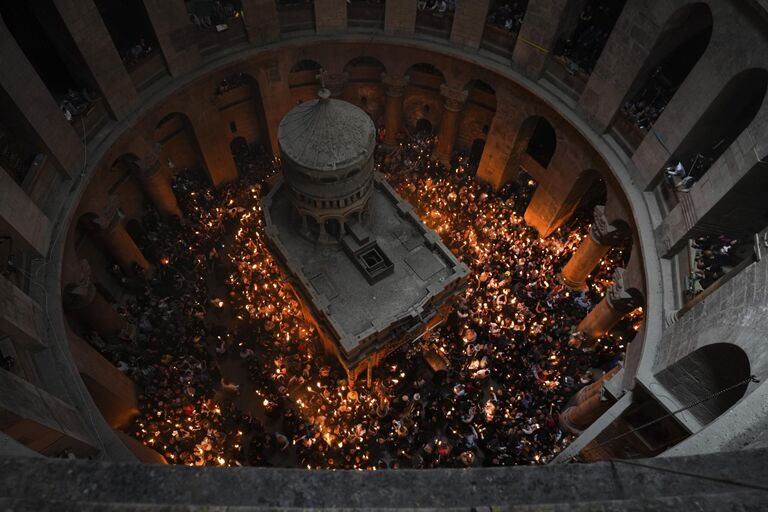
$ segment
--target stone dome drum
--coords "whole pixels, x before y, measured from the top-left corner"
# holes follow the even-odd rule
[[[372,190],[376,129],[369,115],[353,104],[331,98],[327,89],[320,89],[317,99],[297,105],[282,120],[278,129],[278,137],[283,165],[283,175],[290,192],[291,199],[302,219],[302,231],[315,239],[326,240],[326,233],[337,239],[343,232],[343,227],[352,215],[360,217]]]

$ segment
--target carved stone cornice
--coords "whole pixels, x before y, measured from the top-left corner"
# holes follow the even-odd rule
[[[445,100],[444,109],[455,112],[459,112],[463,109],[468,97],[468,91],[452,88],[445,84],[441,84],[440,91]]]
[[[589,234],[598,244],[611,246],[618,245],[627,240],[630,235],[629,231],[625,228],[615,226],[610,223],[605,214],[605,206],[601,205],[596,205],[593,211],[594,220],[590,228]]]
[[[635,309],[641,305],[640,300],[635,296],[628,292],[625,283],[625,268],[617,267],[614,271],[612,284],[608,288],[605,296],[608,303],[611,308],[622,313],[627,313]]]
[[[399,97],[404,95],[406,87],[408,86],[410,77],[408,76],[402,76],[386,73],[382,73],[382,82],[385,86],[387,96],[394,97]]]

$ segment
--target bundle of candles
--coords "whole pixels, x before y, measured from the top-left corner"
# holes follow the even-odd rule
[[[423,219],[472,270],[471,282],[444,323],[415,342],[406,343],[374,370],[372,387],[359,383],[351,390],[345,374],[333,357],[324,353],[316,333],[266,245],[258,199],[280,164],[255,152],[237,157],[241,173],[239,182],[214,190],[193,173],[181,174],[174,185],[186,218],[184,223],[167,223],[149,210],[143,223],[159,269],[125,308],[135,334],[105,351],[142,389],[139,417],[130,433],[174,463],[194,465],[268,465],[319,468],[369,469],[545,464],[571,440],[557,426],[557,412],[579,387],[591,381],[593,370],[614,367],[641,321],[641,312],[635,312],[589,353],[567,345],[571,330],[601,298],[622,255],[622,248],[613,249],[591,276],[587,292],[574,292],[559,284],[558,273],[587,232],[589,213],[577,216],[547,239],[540,239],[521,219],[535,183],[525,176],[496,193],[474,180],[468,160],[460,156],[448,170],[430,160],[432,139],[404,140],[397,152],[379,155],[377,165],[397,190],[415,206]]]

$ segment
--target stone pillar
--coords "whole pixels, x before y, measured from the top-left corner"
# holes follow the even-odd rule
[[[447,166],[450,162],[459,128],[461,118],[461,114],[468,96],[468,91],[450,88],[445,84],[441,84],[441,95],[445,98],[444,109],[437,142],[434,153],[434,158]]]
[[[619,371],[620,367],[618,366],[605,373],[596,381],[581,388],[575,396],[574,405],[580,404],[586,401],[593,396],[600,393],[605,382],[609,380]]]
[[[595,340],[604,335],[626,315],[640,305],[636,297],[629,294],[625,288],[624,277],[625,269],[619,267],[614,270],[613,282],[606,292],[604,297],[577,326],[577,331],[582,332],[588,339]]]
[[[318,33],[327,33],[347,30],[347,7],[346,0],[314,0],[314,9],[316,29]]]
[[[397,135],[401,131],[403,119],[403,106],[405,90],[409,80],[409,76],[395,76],[384,73],[381,77],[386,89],[385,120],[385,135],[384,144],[388,146],[395,146],[397,142]]]
[[[166,0],[143,0],[144,6],[157,39],[161,51],[170,73],[174,77],[178,77],[184,74],[199,64],[200,56],[193,39],[193,27],[183,2],[170,2]]]
[[[36,136],[35,142],[39,145],[39,149],[46,152],[49,157],[58,164],[58,167],[71,177],[80,172],[80,162],[83,155],[83,149],[77,133],[66,120],[51,94],[25,55],[0,17],[0,61],[5,69],[14,71],[0,73],[0,89],[15,105],[19,114]],[[6,187],[4,183],[0,188],[5,193]]]
[[[239,175],[232,155],[229,141],[230,131],[216,106],[211,102],[204,102],[200,109],[193,109],[188,112],[206,167],[212,182],[216,186],[235,180]]]
[[[134,264],[137,264],[146,271],[150,270],[151,266],[125,228],[122,221],[123,217],[122,212],[112,200],[102,213],[91,220],[91,227],[95,229],[109,253],[125,273],[130,275],[134,275]]]
[[[562,282],[567,286],[574,289],[586,289],[586,278],[590,274],[612,247],[626,240],[629,235],[625,230],[614,227],[608,221],[604,212],[605,206],[599,205],[594,208],[594,219],[587,236],[581,243],[576,251],[563,269],[561,275]]]
[[[82,415],[73,407],[59,398],[8,371],[0,370],[0,415],[4,434],[12,438],[32,450],[47,456],[55,456],[65,449],[69,449],[77,456],[82,457],[93,455],[97,452],[98,441],[91,436],[82,420]]]
[[[46,348],[47,344],[44,340],[45,331],[44,318],[44,312],[38,303],[4,277],[0,275],[0,333],[10,336],[14,342],[18,343],[26,349],[36,351]]]
[[[163,169],[163,165],[159,159],[159,146],[149,155],[143,160],[139,162],[139,166],[138,177],[142,184],[147,195],[160,214],[168,217],[172,216],[183,217],[169,179]]]
[[[30,250],[38,256],[45,256],[48,251],[49,237],[51,226],[48,218],[12,178],[7,172],[0,168],[0,191],[2,191],[2,200],[0,200],[0,234],[11,236],[14,241],[21,242],[25,250]]]
[[[67,29],[84,60],[104,99],[106,107],[117,120],[123,119],[133,108],[139,99],[134,85],[124,66],[98,10],[92,0],[53,0],[56,7]]]
[[[450,38],[453,43],[470,47],[475,49],[479,48],[484,31],[490,3],[490,0],[474,0],[466,2],[458,2],[454,16]]]
[[[385,32],[393,34],[400,34],[404,35],[413,34],[415,30],[415,26],[417,10],[417,2],[410,0],[387,0],[385,6]]]
[[[242,4],[244,15],[244,22],[249,40],[252,44],[264,44],[278,41],[280,37],[280,26],[277,8],[277,4],[275,0],[243,0]]]
[[[118,428],[127,425],[138,412],[136,390],[133,382],[108,361],[88,343],[74,333],[68,332],[68,344],[79,373],[96,405],[108,424],[114,428]]]
[[[82,322],[88,325],[104,339],[111,339],[125,325],[125,321],[97,290],[91,276],[90,266],[86,260],[80,260],[80,274],[77,282],[68,284],[64,289],[63,300],[65,308],[78,318]]]
[[[602,385],[597,388],[599,391],[594,393],[589,396],[582,402],[568,408],[559,415],[559,423],[562,429],[575,434],[579,434],[610,408],[611,403],[605,398]]]
[[[530,79],[537,80],[542,76],[547,61],[550,57],[560,34],[566,32],[569,27],[564,27],[566,20],[577,18],[586,0],[530,0],[526,12],[520,32],[515,44],[512,61],[517,69]]]

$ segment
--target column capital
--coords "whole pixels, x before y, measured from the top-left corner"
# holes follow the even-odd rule
[[[403,96],[406,88],[409,82],[410,77],[406,75],[395,75],[388,73],[381,73],[382,82],[386,88],[386,92],[387,96],[396,97]]]
[[[627,313],[640,306],[638,298],[629,293],[625,284],[625,268],[618,267],[614,270],[613,277],[613,282],[607,290],[605,295],[607,303],[612,309],[622,313]]]
[[[65,304],[71,309],[81,309],[92,303],[96,295],[96,288],[91,276],[91,270],[90,265],[87,260],[83,259],[79,262],[79,269],[76,281],[65,286],[64,295]]]
[[[140,159],[136,164],[137,166],[137,176],[143,180],[150,178],[159,172],[162,166],[160,161],[161,147],[160,143],[150,143],[148,150]]]
[[[590,228],[589,234],[598,244],[611,246],[618,245],[627,239],[630,235],[627,229],[619,227],[613,226],[609,221],[605,214],[605,206],[601,205],[596,205],[593,211],[593,222]]]
[[[458,112],[462,110],[468,97],[468,91],[466,90],[458,89],[450,87],[446,84],[441,84],[440,91],[445,100],[445,109],[451,111]]]

